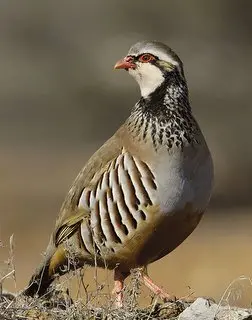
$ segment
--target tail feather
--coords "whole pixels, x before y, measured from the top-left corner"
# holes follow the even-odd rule
[[[25,289],[23,293],[28,296],[32,296],[32,297],[36,295],[41,296],[45,294],[48,288],[53,281],[53,278],[49,276],[49,270],[48,266],[45,265],[43,269],[40,271],[36,271],[36,272],[32,277],[27,288]]]
[[[48,254],[46,258],[43,262],[35,272],[30,281],[28,287],[24,290],[23,294],[29,296],[34,296],[36,295],[41,296],[45,294],[46,294],[48,288],[53,281],[55,277],[55,273],[59,272],[59,267],[65,264],[66,260],[65,250],[62,246],[58,246],[60,247],[54,249],[52,255],[51,253],[48,258]]]

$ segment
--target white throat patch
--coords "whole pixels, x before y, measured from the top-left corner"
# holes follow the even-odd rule
[[[142,63],[141,65],[136,68],[138,69],[132,70],[134,69],[129,69],[129,74],[133,76],[139,84],[142,97],[146,97],[156,89],[164,81],[164,77],[160,69],[154,65],[153,65],[149,63]]]

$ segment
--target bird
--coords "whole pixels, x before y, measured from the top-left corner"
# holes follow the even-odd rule
[[[148,275],[146,269],[149,264],[164,257],[180,245],[195,229],[207,207],[211,196],[214,176],[211,154],[200,128],[192,113],[187,84],[182,61],[170,47],[158,41],[140,41],[132,46],[126,56],[115,64],[114,69],[126,70],[136,81],[140,88],[140,97],[132,109],[130,115],[110,139],[105,142],[91,157],[75,179],[63,203],[42,262],[34,273],[24,294],[30,296],[45,294],[56,276],[87,265],[111,269],[114,273],[114,286],[115,304],[120,308],[123,304],[124,281],[133,269],[140,270],[140,280],[152,291],[164,300],[174,299],[173,295],[168,293],[154,282]]]

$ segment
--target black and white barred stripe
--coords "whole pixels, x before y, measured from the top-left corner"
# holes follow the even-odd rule
[[[133,157],[128,153],[123,153],[109,165],[108,169],[102,174],[92,189],[88,188],[84,189],[79,202],[79,206],[91,211],[90,220],[82,222],[81,229],[81,235],[83,247],[88,253],[93,254],[94,252],[99,253],[100,248],[104,247],[113,252],[116,246],[124,243],[134,232],[143,221],[148,221],[148,214],[144,208],[156,204],[156,185],[154,176],[147,164]]]

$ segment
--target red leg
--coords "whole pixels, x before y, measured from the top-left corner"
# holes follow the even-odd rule
[[[152,279],[146,274],[147,270],[148,269],[143,269],[141,270],[140,271],[140,278],[143,284],[147,286],[153,293],[157,295],[163,300],[167,302],[172,302],[177,300],[176,297],[167,293],[160,287],[153,283]],[[193,296],[193,292],[185,296],[179,298],[178,300],[181,301],[189,303],[195,302],[194,301],[198,298]],[[205,298],[207,300],[209,300],[215,302],[215,300],[211,297],[202,297]]]
[[[163,300],[168,302],[169,301],[174,301],[176,300],[175,296],[169,294],[165,292],[162,288],[158,286],[154,283],[153,282],[150,277],[148,277],[145,273],[141,272],[141,280],[144,284],[146,286],[155,294],[157,295]]]
[[[117,308],[121,308],[123,305],[123,295],[124,281],[128,275],[128,273],[122,273],[117,267],[114,271],[114,288],[112,292],[112,294],[115,294],[115,305]]]

